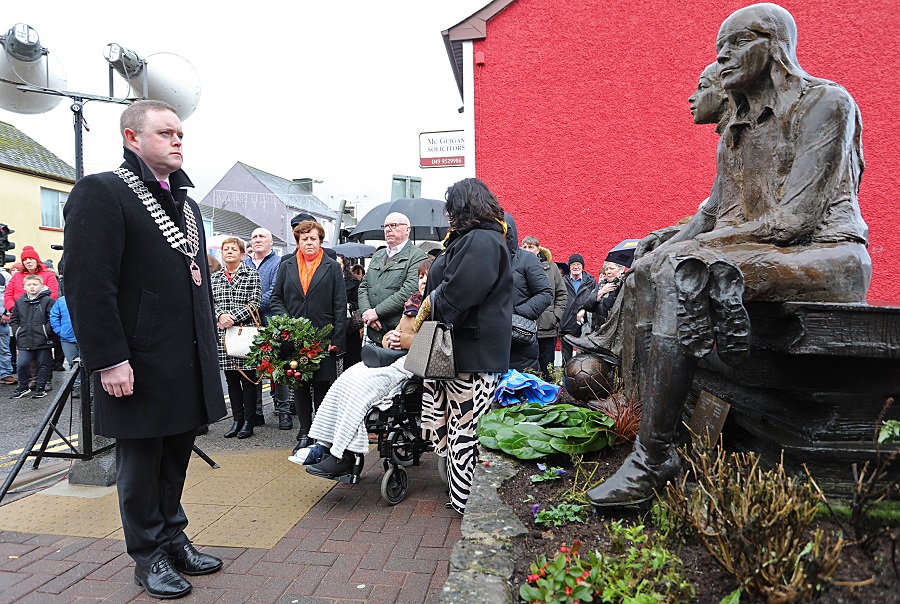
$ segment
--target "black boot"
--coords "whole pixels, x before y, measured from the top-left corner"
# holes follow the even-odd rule
[[[243,422],[242,421],[234,420],[232,425],[230,429],[224,434],[224,438],[232,438],[238,435],[240,429]]]
[[[290,414],[286,413],[279,413],[279,426],[278,426],[280,430],[291,430],[293,427],[292,418]]]
[[[252,420],[248,420],[243,422],[240,429],[236,435],[238,439],[245,439],[253,436],[254,432],[254,426]]]
[[[310,438],[308,434],[308,430],[301,429],[297,435],[297,439],[296,450],[311,446],[315,442],[314,439]]]
[[[689,391],[697,359],[682,352],[679,342],[675,338],[652,335],[650,351],[641,367],[647,377],[641,399],[644,403],[639,435],[635,443],[634,449],[616,473],[589,491],[587,495],[592,504],[598,507],[635,505],[651,500],[668,482],[676,479],[682,469],[677,449],[681,445],[679,427],[681,423],[683,403]]]

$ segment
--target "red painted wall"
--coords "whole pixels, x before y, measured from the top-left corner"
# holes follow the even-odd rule
[[[715,60],[715,38],[722,21],[733,11],[752,2],[696,0],[518,0],[488,23],[487,39],[475,43],[475,52],[484,51],[485,65],[474,66],[475,87],[476,171],[515,216],[520,236],[534,234],[552,250],[555,260],[566,260],[571,252],[584,254],[589,272],[596,275],[607,250],[623,239],[638,237],[693,213],[709,192],[715,173],[715,126],[694,126],[687,101],[703,68]],[[862,109],[865,169],[859,197],[863,216],[869,225],[874,274],[868,299],[900,303],[900,206],[895,200],[899,190],[900,125],[897,93],[900,88],[900,8],[895,0],[783,1],[782,5],[794,15],[799,29],[798,59],[808,74],[837,81],[848,89]]]

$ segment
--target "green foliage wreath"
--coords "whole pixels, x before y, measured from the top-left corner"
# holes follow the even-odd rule
[[[332,324],[317,329],[304,317],[292,317],[285,315],[276,315],[269,318],[267,326],[261,329],[255,339],[248,360],[249,365],[256,368],[258,377],[271,377],[275,382],[292,388],[309,381],[327,354],[330,341],[327,337],[332,329]]]
[[[501,450],[520,459],[534,459],[558,453],[573,455],[600,450],[615,443],[616,435],[609,430],[613,427],[613,420],[603,413],[567,404],[554,404],[543,406],[535,402],[505,407],[489,412],[479,419],[476,432],[480,444],[488,448]]]

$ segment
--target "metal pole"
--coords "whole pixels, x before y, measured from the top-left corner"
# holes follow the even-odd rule
[[[83,99],[79,97],[73,97],[73,102],[70,108],[72,109],[74,120],[75,144],[75,179],[76,181],[83,177],[84,173],[83,164]]]

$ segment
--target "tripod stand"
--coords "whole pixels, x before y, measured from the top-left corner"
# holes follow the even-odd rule
[[[80,448],[58,429],[57,425],[66,406],[81,368],[80,360],[76,360],[62,388],[58,390],[39,425],[32,434],[19,456],[13,468],[0,488],[0,504],[9,490],[13,482],[29,457],[34,457],[33,469],[38,469],[42,458],[55,458],[85,460],[90,460],[114,447],[114,443],[102,447],[97,450],[93,450],[92,411],[89,375],[85,374],[80,384],[81,392],[81,444]],[[46,451],[53,434],[57,435],[71,451],[65,452]],[[193,451],[208,464],[215,469],[220,467],[217,463],[198,447],[194,444]],[[39,449],[33,449],[43,433],[43,440]]]

